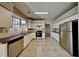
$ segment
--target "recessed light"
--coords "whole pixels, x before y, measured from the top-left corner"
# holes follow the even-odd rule
[[[30,14],[30,11],[28,11],[28,14]]]
[[[35,14],[48,14],[48,12],[35,12]]]

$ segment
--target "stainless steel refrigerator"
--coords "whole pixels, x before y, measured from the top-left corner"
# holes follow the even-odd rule
[[[74,20],[74,21],[67,22],[63,24],[62,23],[59,27],[60,36],[59,34],[60,39],[59,42],[61,47],[63,48],[72,55],[74,56],[78,56],[78,20]]]

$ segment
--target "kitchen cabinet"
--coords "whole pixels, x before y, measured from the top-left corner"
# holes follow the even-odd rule
[[[9,44],[9,57],[16,57],[23,49],[23,43],[24,45],[23,41],[24,43],[23,39],[21,39],[11,44]]]
[[[7,44],[1,44],[0,42],[0,57],[7,57]]]
[[[30,41],[30,39],[29,35],[25,35],[24,38],[24,48],[27,46]]]
[[[45,33],[42,33],[42,38],[45,38]]]
[[[10,27],[11,25],[12,14],[13,13],[9,11],[1,6],[0,7],[0,27]]]
[[[11,36],[0,38],[0,57],[8,57],[6,56],[11,57],[15,57],[22,51],[24,47],[23,48],[24,44],[24,35],[13,35]]]
[[[24,36],[24,48],[28,45],[33,38],[35,38],[35,33],[31,33]]]
[[[51,38],[52,37],[57,41],[59,42],[59,33],[52,32],[51,34]]]

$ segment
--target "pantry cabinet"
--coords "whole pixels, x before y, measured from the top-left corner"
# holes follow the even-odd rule
[[[12,17],[12,13],[13,12],[9,11],[1,6],[0,7],[0,27],[10,27],[11,26],[11,22],[13,21],[11,21]]]

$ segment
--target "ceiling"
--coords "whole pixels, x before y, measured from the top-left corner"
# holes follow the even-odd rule
[[[46,15],[38,15],[42,18],[53,19],[55,19],[63,14],[78,4],[74,2],[26,2],[27,5],[35,12],[48,12],[48,14]]]
[[[14,3],[17,8],[25,15],[29,17],[35,18],[38,19],[43,19],[41,18],[49,19],[53,20],[60,16],[72,8],[78,4],[75,2],[16,2]],[[48,12],[48,14],[46,15],[37,15],[33,13],[35,12],[39,12],[37,11],[44,12]]]
[[[30,18],[36,19],[40,19],[41,18],[37,15],[35,15],[31,8],[30,8],[23,2],[14,2],[14,6],[26,16]]]

